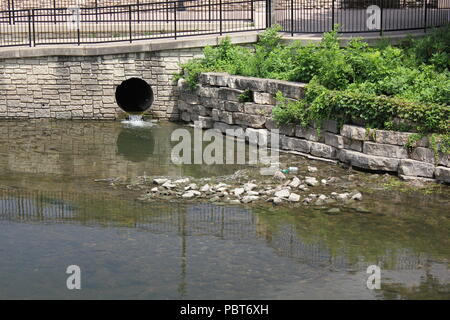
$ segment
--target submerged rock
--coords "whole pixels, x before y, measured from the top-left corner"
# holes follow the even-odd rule
[[[287,189],[282,189],[282,190],[275,192],[275,197],[282,198],[288,198],[290,195],[290,191]]]
[[[286,178],[286,176],[280,171],[276,171],[274,175],[273,174],[274,179],[279,180],[285,180]]]
[[[197,190],[198,188],[197,184],[193,183],[189,184],[187,187],[183,188],[187,191],[188,190]]]
[[[250,196],[245,196],[242,198],[242,202],[245,203],[249,203],[257,200],[260,198],[257,196],[252,196],[248,195]]]
[[[314,200],[312,198],[308,197],[307,197],[303,199],[303,203],[308,204],[312,202]]]
[[[244,188],[236,188],[230,191],[233,193],[234,193],[234,195],[238,197],[238,196],[242,195],[245,191]]]
[[[349,194],[347,193],[343,193],[341,194],[337,194],[336,199],[338,200],[345,201],[349,199]]]
[[[160,185],[161,185],[168,181],[168,179],[164,178],[155,178],[154,180],[153,178],[153,183]]]
[[[176,185],[170,182],[172,181],[168,180],[162,184],[162,187],[169,189],[171,189],[175,187],[176,187]]]
[[[180,184],[187,183],[191,180],[188,178],[183,178],[185,179],[179,179],[172,182],[175,184]]]
[[[243,186],[244,190],[247,191],[247,192],[252,190],[257,187],[257,185],[253,183],[245,183]]]
[[[211,202],[216,202],[220,200],[220,197],[219,196],[215,196],[211,198],[210,201]]]
[[[195,195],[192,190],[185,192],[182,196],[182,198],[189,199],[195,197]]]
[[[352,200],[356,200],[358,201],[362,200],[362,195],[359,191],[358,193],[353,194],[351,198]]]
[[[214,188],[219,191],[222,191],[228,188],[228,185],[224,183],[220,183],[216,185],[215,184]]]
[[[326,200],[328,197],[322,194],[320,195],[319,195],[318,199],[322,200]]]
[[[289,182],[289,186],[291,186],[293,188],[297,188],[300,184],[301,182],[299,178],[298,177],[294,177],[290,183]]]
[[[338,208],[330,208],[330,209],[326,211],[326,213],[331,214],[337,214],[341,212],[342,211]]]
[[[277,197],[273,198],[274,205],[275,204],[280,204],[284,201],[280,198],[278,197]]]
[[[324,205],[325,203],[325,201],[320,199],[319,199],[313,204],[318,205]]]
[[[210,191],[211,187],[210,188],[209,184],[206,184],[200,188],[201,193],[202,192],[206,192]]]
[[[314,177],[305,177],[305,183],[310,186],[317,186],[319,184],[318,180]]]
[[[313,173],[318,171],[317,167],[309,166],[307,168],[308,172],[309,172]]]
[[[288,200],[292,202],[296,202],[300,201],[300,195],[299,195],[295,193],[291,193],[289,196]]]

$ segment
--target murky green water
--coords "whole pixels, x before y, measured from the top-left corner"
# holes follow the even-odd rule
[[[144,175],[204,176],[232,174],[243,166],[172,165],[170,161],[170,134],[177,126],[173,124],[161,124],[157,127],[136,129],[126,128],[120,122],[4,121],[0,124],[0,267],[0,298],[131,298],[154,299],[312,299],[341,299],[450,298],[450,256],[449,187],[438,187],[439,192],[397,191],[404,188],[391,178],[346,170],[337,166],[283,155],[283,162],[296,165],[302,170],[309,164],[319,167],[319,177],[336,176],[348,178],[348,183],[363,191],[365,199],[354,207],[345,207],[338,215],[331,215],[324,209],[311,207],[289,208],[218,206],[207,203],[143,203],[134,200],[140,193],[94,182],[94,179],[117,177],[131,178]],[[82,271],[82,289],[71,291],[66,288],[66,267],[73,264],[80,266]],[[381,266],[381,290],[367,289],[367,266],[373,264]]]

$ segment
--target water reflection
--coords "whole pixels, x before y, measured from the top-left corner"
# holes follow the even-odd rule
[[[175,124],[166,123],[151,127],[131,128],[119,122],[87,122],[67,121],[33,120],[31,121],[2,121],[0,128],[0,175],[7,179],[15,175],[14,180],[18,181],[27,174],[27,179],[43,178],[53,182],[66,184],[85,178],[135,177],[145,175],[165,175],[178,176],[182,175],[201,176],[231,174],[243,166],[224,165],[214,166],[190,165],[174,165],[171,160],[171,154],[172,146],[177,142],[171,142],[170,137],[173,130],[179,127]]]
[[[338,240],[333,238],[333,233],[319,218],[321,214],[309,215],[275,214],[262,210],[250,211],[244,208],[197,204],[183,205],[179,203],[150,204],[118,199],[103,195],[90,196],[86,194],[2,189],[0,193],[0,240],[3,244],[0,268],[0,285],[5,289],[0,297],[29,297],[33,293],[40,297],[67,297],[67,292],[61,288],[62,279],[55,278],[50,274],[59,274],[69,262],[75,260],[88,269],[89,285],[78,297],[199,298],[398,298],[418,297],[449,298],[450,279],[447,262],[449,255],[447,249],[437,244],[433,250],[419,246],[429,235],[426,231],[400,237],[401,231],[389,230],[395,235],[384,239],[383,233],[395,220],[376,219],[382,228],[367,233],[362,230],[364,223],[356,218],[349,226],[359,231],[348,237],[340,235]],[[365,268],[370,264],[379,264],[383,271],[383,285],[380,293],[365,289]],[[45,280],[30,291],[24,290],[31,275],[26,273],[34,268]],[[361,239],[371,239],[373,246],[368,248],[363,240],[358,246],[352,238]],[[335,221],[332,228],[340,234],[348,230]],[[396,245],[392,245],[392,239],[400,240]],[[428,252],[441,252],[438,256]]]
[[[152,131],[140,128],[123,128],[118,136],[117,141],[117,149],[118,155],[122,156],[126,159],[133,162],[143,162],[149,159],[154,153],[155,141]]]
[[[0,261],[0,297],[13,298],[218,298],[226,299],[271,298],[411,298],[415,297],[450,298],[448,263],[450,256],[448,197],[444,194],[395,193],[387,191],[364,192],[364,212],[342,208],[340,215],[333,216],[311,207],[249,209],[208,204],[182,204],[177,202],[149,203],[134,202],[135,195],[95,183],[94,179],[120,176],[130,178],[145,175],[181,175],[202,176],[231,174],[242,167],[232,166],[173,165],[170,160],[171,144],[170,135],[178,126],[170,123],[144,128],[129,128],[117,122],[36,121],[4,121],[0,127]],[[80,264],[86,277],[84,289],[76,294],[65,289],[65,270],[68,264]],[[382,267],[383,284],[380,293],[366,289],[366,266],[374,263]],[[320,178],[349,175],[343,168],[314,162],[319,169]],[[312,163],[295,156],[286,162],[304,169]],[[348,189],[360,182],[348,179]]]

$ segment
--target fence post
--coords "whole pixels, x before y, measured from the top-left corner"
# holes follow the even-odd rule
[[[129,40],[131,44],[132,42],[132,12],[131,5],[128,6],[129,12]]]
[[[291,29],[291,36],[294,36],[294,0],[291,0],[291,27],[290,25]]]
[[[212,16],[211,15],[211,0],[208,0],[208,12],[209,10],[208,15],[209,23],[211,23]]]
[[[12,23],[14,26],[15,22],[15,7],[14,0],[11,0],[11,6],[12,12],[9,13],[12,14]]]
[[[270,4],[270,26],[271,26],[276,23],[276,18],[275,11],[276,5],[276,0],[269,0]],[[292,8],[293,10],[293,7]]]
[[[140,23],[140,4],[139,0],[137,0],[137,4],[136,2],[137,8],[137,22]]]
[[[77,45],[79,46],[81,43],[80,26],[81,21],[81,7],[80,10],[80,16],[78,20],[80,20],[77,23]]]
[[[169,0],[166,0],[166,23],[169,23]]]
[[[380,3],[380,36],[384,35],[383,34],[383,0],[381,0]]]
[[[35,14],[34,9],[31,10],[32,16],[32,38],[34,46],[36,46],[35,28]]]
[[[271,25],[271,0],[266,0],[266,28],[269,28]]]
[[[251,0],[250,6],[251,14],[251,21],[254,22],[254,0]]]
[[[331,11],[332,17],[331,29],[330,31],[334,29],[335,19],[334,12],[335,14],[335,0],[332,0],[332,13]]]
[[[220,26],[220,35],[222,35],[223,28],[222,23],[222,0],[219,0],[219,8],[220,16],[219,14]]]
[[[53,7],[54,15],[53,13],[54,19],[54,24],[57,24],[57,20],[56,5],[56,0],[53,0]]]
[[[31,21],[32,17],[31,15],[31,11],[32,10],[28,9],[28,23],[29,39],[29,46],[32,47],[32,26]]]
[[[427,6],[428,8],[427,4],[427,0],[424,0],[424,31],[426,34],[427,30]]]
[[[95,0],[95,16],[96,24],[98,24],[98,0]]]
[[[174,38],[177,39],[177,0],[175,0],[173,1],[174,5]]]
[[[10,1],[12,0],[8,0],[7,6],[8,12],[8,22],[11,26],[12,22],[11,9],[11,3]]]

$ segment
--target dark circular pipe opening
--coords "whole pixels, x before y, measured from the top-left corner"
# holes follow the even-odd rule
[[[139,78],[131,78],[122,82],[116,89],[115,96],[117,103],[121,109],[129,113],[141,113],[149,108],[152,104],[154,100],[153,90],[149,84],[145,81]]]

